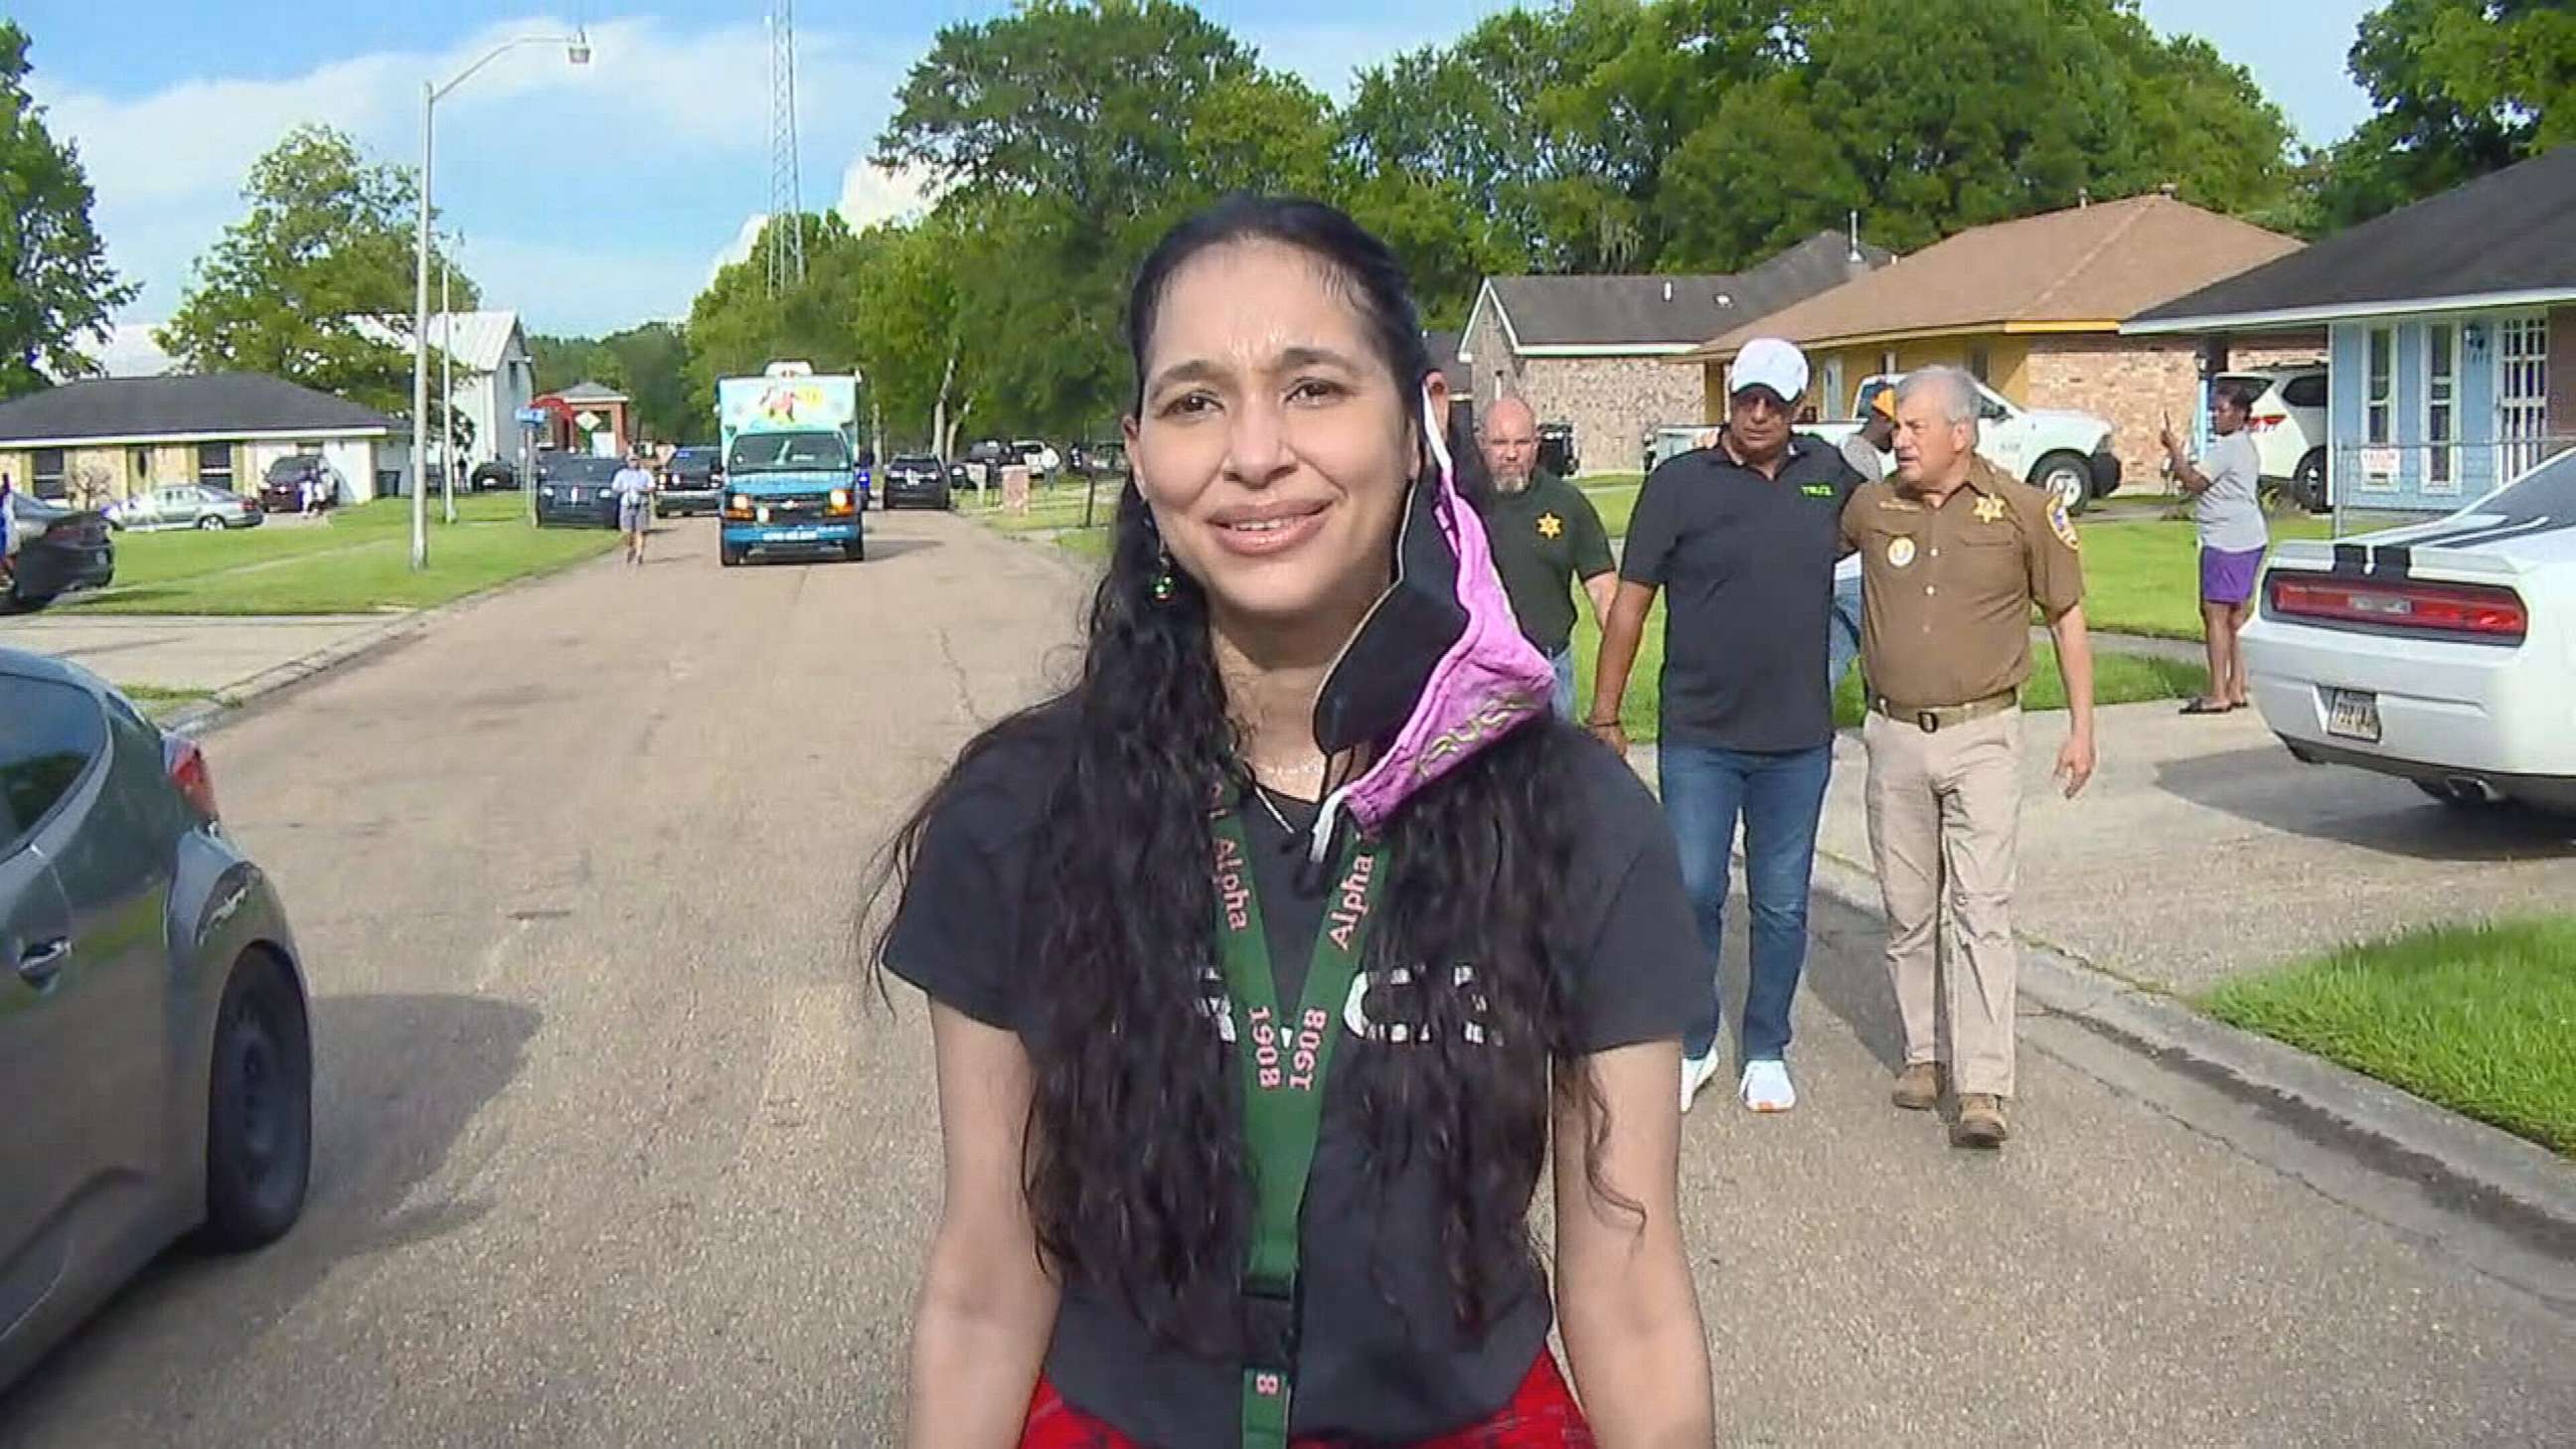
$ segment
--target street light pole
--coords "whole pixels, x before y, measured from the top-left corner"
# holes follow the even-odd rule
[[[423,135],[416,240],[414,363],[410,480],[411,568],[416,571],[427,568],[428,552],[423,468],[428,434],[427,354],[426,350],[429,238],[434,140],[434,108],[439,91],[427,80],[423,82]]]
[[[502,54],[525,44],[563,44],[570,65],[587,66],[591,53],[585,32],[578,30],[571,36],[524,36],[500,43],[443,85],[423,81],[423,136],[416,241],[414,338],[413,437],[410,471],[412,540],[411,568],[426,569],[428,556],[424,479],[428,410],[427,344],[428,268],[434,148],[434,109],[438,100]],[[454,521],[451,483],[446,513],[449,521]]]

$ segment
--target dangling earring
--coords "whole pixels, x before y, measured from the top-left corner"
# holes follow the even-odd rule
[[[1167,546],[1159,550],[1157,568],[1149,587],[1149,594],[1153,602],[1159,605],[1171,603],[1176,591],[1173,560]]]

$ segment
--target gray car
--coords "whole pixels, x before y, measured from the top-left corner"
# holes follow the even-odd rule
[[[213,1250],[253,1249],[283,1236],[302,1213],[311,1162],[312,1049],[302,963],[271,883],[222,830],[204,757],[193,742],[162,733],[110,687],[74,665],[0,648],[0,1104],[0,1387],[12,1381],[133,1274],[183,1235]]]
[[[255,527],[262,523],[265,516],[254,503],[231,490],[207,485],[182,485],[156,489],[110,505],[103,512],[113,525],[122,530],[198,529],[210,531]]]

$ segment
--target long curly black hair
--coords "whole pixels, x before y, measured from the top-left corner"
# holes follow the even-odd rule
[[[1163,551],[1145,503],[1132,484],[1119,496],[1110,562],[1091,604],[1080,678],[1065,695],[985,731],[895,838],[893,866],[907,875],[927,823],[978,759],[1071,715],[1073,740],[1040,810],[1019,919],[1024,977],[1043,997],[1024,1039],[1036,1076],[1025,1186],[1041,1247],[1063,1273],[1120,1296],[1167,1342],[1216,1343],[1246,1251],[1250,1201],[1238,1074],[1202,1006],[1214,957],[1210,803],[1240,798],[1249,784],[1211,644],[1206,596],[1177,570],[1168,600],[1152,597]],[[1549,1144],[1551,1104],[1561,1096],[1575,1110],[1593,1191],[1625,1207],[1597,1173],[1607,1113],[1578,1055],[1560,922],[1576,850],[1565,771],[1580,737],[1550,719],[1526,725],[1413,798],[1388,832],[1392,869],[1368,966],[1435,962],[1406,1018],[1429,1029],[1429,1045],[1343,1057],[1359,1084],[1373,1176],[1427,1167],[1442,1190],[1442,1239],[1457,1326],[1478,1333],[1537,1268],[1526,1215]],[[1253,240],[1284,244],[1313,256],[1362,316],[1417,425],[1419,384],[1432,367],[1403,272],[1386,247],[1339,210],[1308,201],[1236,197],[1177,226],[1145,261],[1133,289],[1126,330],[1141,389],[1156,311],[1175,271],[1207,249]],[[1455,981],[1454,963],[1474,963],[1472,985]]]

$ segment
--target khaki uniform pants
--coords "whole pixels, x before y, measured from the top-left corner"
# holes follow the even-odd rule
[[[2016,879],[2022,715],[2009,710],[1932,733],[1871,711],[1865,720],[1867,825],[1888,926],[1887,960],[1903,1022],[1906,1063],[1948,1061],[1955,1092],[2013,1095],[2016,951],[2009,907]],[[1936,1032],[1936,1001],[1949,1026],[1949,1051],[1942,1052]]]

